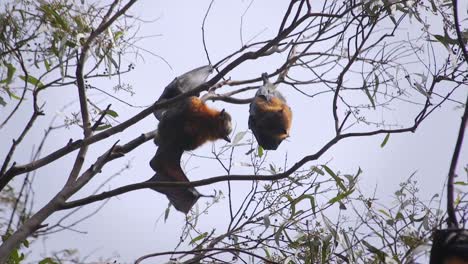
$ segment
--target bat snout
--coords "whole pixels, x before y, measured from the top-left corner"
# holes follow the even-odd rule
[[[224,140],[230,143],[231,143],[231,140],[229,136],[227,135],[226,134],[223,138]]]

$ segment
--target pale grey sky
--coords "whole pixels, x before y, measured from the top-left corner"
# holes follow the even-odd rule
[[[449,166],[462,112],[449,102],[428,118],[414,134],[392,135],[384,149],[379,147],[385,135],[363,138],[345,139],[332,148],[318,161],[309,165],[329,163],[330,167],[343,172],[355,172],[360,166],[363,171],[359,185],[370,195],[376,189],[381,201],[389,201],[399,184],[415,171],[422,192],[426,198],[441,192]],[[94,256],[108,257],[115,253],[119,262],[129,262],[142,255],[154,252],[173,249],[180,237],[180,230],[184,223],[184,215],[172,209],[167,223],[156,220],[163,214],[168,202],[164,195],[148,190],[142,190],[112,198],[96,216],[74,227],[87,234],[65,231],[50,236],[45,249],[41,243],[34,244],[35,256],[39,251],[78,248],[83,256],[93,252]],[[207,64],[201,40],[201,23],[210,1],[146,1],[137,2],[131,13],[145,20],[157,19],[154,23],[143,24],[139,34],[143,36],[158,35],[141,41],[138,45],[161,56],[171,64],[172,70],[159,58],[143,52],[144,60],[139,59],[133,72],[123,77],[124,82],[130,83],[137,93],[132,97],[122,94],[123,98],[135,105],[148,106],[159,96],[165,86],[176,76],[196,67]],[[289,141],[283,142],[278,151],[268,153],[271,163],[282,163],[287,153],[289,166],[305,155],[314,153],[334,135],[330,94],[308,99],[284,84],[278,87],[288,100],[294,113],[293,127]],[[240,48],[240,18],[250,1],[216,1],[207,20],[206,30],[207,44],[211,58],[215,62]],[[130,161],[132,167],[106,185],[105,190],[132,183],[141,182],[151,177],[153,173],[148,163],[157,148],[149,141],[123,158],[109,163],[94,182],[79,192],[74,198],[85,196],[109,176]],[[261,32],[256,40],[267,39],[275,34],[286,5],[286,1],[254,1],[244,19],[243,36],[244,42]],[[64,183],[75,154],[71,154],[61,160],[38,170],[36,181],[36,208],[40,208]],[[39,120],[40,127],[34,129],[18,150],[15,160],[21,163],[28,161],[32,145],[36,144],[52,115],[66,103],[76,100],[77,96],[75,87],[68,87],[69,91],[50,90],[46,107],[47,116]],[[97,156],[118,140],[125,142],[155,128],[158,124],[152,115],[135,126],[96,146],[92,146],[86,165],[92,164]],[[262,72],[275,70],[282,62],[283,55],[270,59],[264,59],[259,62],[248,62],[229,74],[234,80],[258,77]],[[224,174],[222,168],[213,160],[191,158],[187,166],[189,178],[196,180]],[[199,226],[222,229],[223,225],[222,218],[228,214],[226,198],[210,209],[209,214],[200,217]],[[231,113],[237,131],[247,130],[248,105],[230,105],[217,102],[211,105],[219,109],[224,108]],[[415,112],[415,107],[404,104],[396,104],[394,111],[375,114],[385,116],[389,123],[408,124]],[[72,137],[76,139],[82,136],[80,129],[76,127],[55,134],[48,140],[47,153],[62,146]],[[24,125],[24,118],[30,115],[30,109],[22,109],[14,123],[5,128],[6,136],[0,137],[0,145],[9,146],[13,134]],[[141,111],[107,99],[102,105],[112,102],[114,108],[119,114],[119,120],[123,121]],[[235,205],[243,196],[245,183],[233,183]],[[468,160],[468,149],[463,147],[457,171],[464,176],[463,169]],[[226,182],[198,188],[203,193],[212,193],[214,189],[226,189]],[[114,85],[114,81],[103,80],[97,84],[108,90]],[[462,88],[453,96],[463,101],[467,94],[467,89]],[[208,144],[194,152],[198,154],[209,154],[212,145]],[[96,202],[76,215],[83,216],[98,207]],[[52,223],[68,212],[54,214],[46,223]],[[410,34],[418,31],[416,23],[407,27]],[[237,167],[237,171],[248,173],[244,168]],[[424,99],[414,91],[415,98]],[[202,206],[205,200],[200,199],[198,204]],[[78,109],[76,102],[70,109]],[[104,98],[90,90],[98,98]]]

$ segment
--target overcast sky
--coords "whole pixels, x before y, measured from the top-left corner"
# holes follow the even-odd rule
[[[390,201],[399,184],[416,171],[414,178],[418,181],[424,197],[429,198],[435,193],[441,193],[448,170],[462,112],[451,102],[444,105],[426,120],[414,134],[392,135],[384,148],[379,147],[385,135],[363,138],[353,138],[342,141],[311,165],[329,162],[330,167],[343,172],[353,173],[360,167],[363,171],[359,184],[369,196],[376,190],[382,202]],[[167,223],[156,220],[163,215],[168,202],[165,196],[150,190],[140,190],[111,199],[98,214],[74,228],[86,234],[66,230],[49,237],[46,248],[40,243],[34,244],[35,254],[55,249],[76,248],[84,255],[91,253],[95,256],[108,257],[117,253],[119,262],[133,261],[139,256],[153,252],[173,249],[179,238],[185,215],[172,209]],[[143,40],[137,45],[163,57],[172,68],[159,58],[143,52],[144,60],[138,58],[135,70],[122,78],[134,87],[136,94],[131,97],[122,93],[118,95],[135,105],[148,106],[158,98],[163,88],[176,76],[196,67],[207,64],[201,37],[201,23],[210,1],[146,1],[139,1],[131,10],[132,14],[152,23],[143,24],[139,32],[141,36],[158,35]],[[294,113],[293,126],[289,140],[283,143],[277,151],[268,153],[271,163],[282,163],[287,153],[289,166],[305,155],[314,153],[334,136],[330,95],[307,98],[289,87],[283,85],[278,87],[288,100]],[[240,48],[240,18],[251,1],[216,1],[207,20],[207,47],[214,62]],[[148,163],[157,149],[150,141],[121,159],[109,163],[95,181],[73,197],[82,197],[94,190],[104,180],[130,161],[131,167],[106,185],[105,190],[128,184],[140,182],[150,178],[153,173]],[[256,40],[267,39],[276,33],[288,1],[254,1],[244,19],[243,36],[246,41],[261,32]],[[36,181],[36,208],[40,208],[63,185],[75,155],[71,154],[61,160],[38,170]],[[28,162],[32,145],[37,144],[50,119],[65,103],[72,102],[77,98],[76,89],[68,87],[69,91],[53,90],[49,91],[46,109],[47,116],[38,121],[40,127],[36,127],[25,140],[14,159],[20,163]],[[152,115],[133,127],[91,148],[91,153],[86,162],[85,168],[95,161],[95,157],[104,151],[116,141],[125,142],[145,132],[155,129],[158,124]],[[272,72],[283,62],[277,56],[276,61],[267,59],[257,62],[247,62],[228,75],[234,80],[258,77],[263,72]],[[186,166],[189,178],[196,180],[224,174],[222,168],[214,160],[191,158]],[[211,105],[219,109],[224,108],[232,115],[237,132],[247,130],[248,105],[233,105],[217,102]],[[214,226],[222,228],[221,220],[228,213],[227,200],[223,200],[210,209],[209,214],[201,217],[199,224],[209,230]],[[385,117],[389,123],[408,124],[416,110],[412,105],[396,104],[393,111],[376,113]],[[48,153],[64,145],[71,137],[75,139],[81,137],[81,131],[76,127],[53,135],[43,153]],[[89,94],[104,106],[111,102],[123,121],[141,111],[108,99],[91,90]],[[9,146],[13,135],[24,125],[24,118],[30,115],[30,109],[22,109],[14,122],[5,128],[6,136],[0,138],[0,146]],[[466,147],[462,149],[457,172],[466,179],[466,174],[462,171],[468,160],[468,151]],[[245,184],[233,183],[234,205],[243,197]],[[215,189],[226,189],[226,182],[198,188],[201,192],[209,194]],[[105,80],[96,84],[103,89],[110,89],[116,82]],[[454,96],[463,102],[467,94],[467,89],[461,88]],[[211,143],[197,150],[196,154],[210,154]],[[96,203],[81,211],[78,215],[84,216],[98,207]],[[45,222],[53,223],[67,212],[59,212]],[[419,30],[416,24],[406,26],[409,33]],[[204,200],[200,198],[198,205],[203,206]],[[69,107],[77,110],[76,102]]]

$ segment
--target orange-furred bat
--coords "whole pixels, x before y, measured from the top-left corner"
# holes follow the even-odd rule
[[[170,83],[166,86],[163,92],[157,102],[162,102],[177,96],[181,94],[192,90],[205,82],[208,77],[213,71],[213,67],[210,65],[200,67],[196,68],[177,77]],[[154,110],[154,114],[158,120],[161,120],[164,113],[166,112],[167,108],[162,109]],[[199,94],[194,95],[198,96]]]
[[[269,82],[266,72],[262,76],[264,83],[258,90],[253,100],[250,105],[248,126],[252,131],[257,140],[258,144],[267,150],[276,150],[282,141],[289,136],[292,119],[292,112],[285,99],[280,92],[276,90],[276,86]]]
[[[188,97],[167,110],[164,114],[158,126],[158,132],[154,142],[159,146],[157,152],[150,162],[150,166],[157,173],[148,181],[159,181],[190,182],[180,166],[180,160],[184,151],[189,150],[193,150],[208,141],[213,141],[219,139],[223,139],[230,142],[229,135],[232,130],[231,121],[231,117],[224,109],[220,111],[210,108],[202,101],[197,97]],[[176,209],[185,213],[189,212],[191,208],[202,195],[193,187],[185,189],[172,187],[159,187],[153,189],[166,195],[172,204]]]
[[[158,132],[154,142],[161,146],[162,144],[169,145],[187,150],[194,150],[203,144],[208,141],[214,141],[218,139],[223,139],[230,142],[229,135],[232,130],[231,117],[224,109],[220,111],[210,108],[199,98],[194,96],[184,99],[179,103],[167,110],[158,126]]]

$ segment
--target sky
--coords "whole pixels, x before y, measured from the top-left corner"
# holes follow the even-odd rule
[[[442,193],[458,131],[462,111],[452,103],[446,103],[428,118],[415,133],[391,135],[385,148],[379,147],[385,135],[363,138],[346,139],[334,146],[317,161],[309,165],[328,163],[330,167],[342,172],[355,172],[360,167],[364,171],[359,183],[363,191],[369,195],[377,193],[382,203],[390,202],[398,185],[416,171],[414,177],[419,183],[422,195],[428,199],[435,193]],[[76,247],[82,255],[109,257],[114,255],[120,263],[130,262],[142,255],[159,251],[171,250],[177,244],[185,219],[183,214],[172,210],[166,223],[161,219],[168,202],[165,196],[150,190],[140,190],[113,198],[94,216],[74,227],[77,231],[63,231],[49,237],[45,243],[38,242],[33,245],[32,260],[51,250]],[[202,43],[201,24],[210,1],[146,1],[138,1],[130,13],[152,23],[143,23],[139,31],[139,36],[150,36],[137,43],[139,47],[163,57],[165,61],[144,51],[135,64],[135,70],[123,77],[124,82],[131,83],[136,93],[132,96],[122,93],[118,95],[137,106],[148,106],[157,99],[165,86],[175,77],[189,70],[207,63]],[[329,94],[308,99],[286,85],[280,85],[279,89],[286,96],[294,114],[293,125],[290,138],[275,152],[269,152],[269,162],[276,163],[282,162],[287,154],[289,166],[305,155],[314,153],[333,137],[333,119],[330,111],[332,98]],[[215,1],[206,22],[206,42],[212,60],[217,61],[241,47],[240,34],[240,18],[251,1]],[[109,163],[93,182],[71,198],[85,197],[109,177],[129,163],[131,167],[104,185],[103,190],[109,190],[124,185],[143,181],[151,177],[153,173],[148,163],[157,149],[150,141],[120,159]],[[243,40],[248,40],[260,33],[256,40],[266,39],[276,34],[279,20],[285,9],[285,1],[254,1],[243,18]],[[37,144],[54,113],[59,113],[64,104],[70,105],[68,109],[78,109],[76,89],[66,87],[71,91],[51,90],[47,96],[46,117],[39,120],[38,125],[26,138],[14,159],[21,164],[28,161],[32,146]],[[75,155],[71,153],[59,161],[39,169],[36,176],[36,199],[35,208],[40,208],[63,185]],[[149,116],[129,129],[92,147],[84,168],[90,165],[100,153],[106,150],[117,140],[125,142],[156,128],[157,122],[153,116]],[[258,62],[249,62],[228,74],[233,80],[248,79],[260,76],[262,72],[271,72],[281,65],[280,55],[272,59],[264,59]],[[184,157],[190,180],[197,180],[225,174],[222,169],[214,160]],[[225,108],[233,117],[236,132],[247,131],[248,105],[232,105],[217,102],[209,104],[218,109]],[[208,214],[201,217],[198,225],[208,230],[212,227],[224,227],[218,219],[226,215],[228,201],[224,199],[210,209]],[[414,107],[397,103],[393,111],[377,112],[391,123],[405,124],[415,111]],[[105,98],[97,92],[89,90],[89,95],[104,106],[111,102],[119,115],[119,121],[123,121],[139,112],[142,108],[133,108]],[[48,153],[64,145],[71,138],[78,139],[81,135],[79,128],[74,127],[54,134],[43,153]],[[6,127],[0,140],[0,146],[8,146],[13,136],[24,124],[24,118],[30,115],[30,109],[21,109],[18,118]],[[233,183],[234,204],[238,203],[245,193],[245,183]],[[464,177],[463,167],[467,165],[468,151],[464,146],[460,156],[457,172]],[[214,189],[226,190],[226,182],[200,187],[202,193],[212,193]],[[77,213],[77,217],[86,215],[99,207],[100,203],[95,203]],[[104,89],[110,89],[115,84],[115,80],[103,80],[95,84]],[[211,144],[207,144],[193,153],[203,155],[211,152]],[[462,88],[453,96],[462,101],[466,98],[467,90]],[[53,223],[68,212],[60,212],[50,217],[45,223]],[[407,33],[415,33],[418,29],[415,23],[406,27]],[[64,114],[58,117],[58,123],[63,122]],[[237,167],[237,171],[245,171],[242,167]],[[127,58],[129,63],[134,58]],[[0,110],[3,114],[7,108]]]

